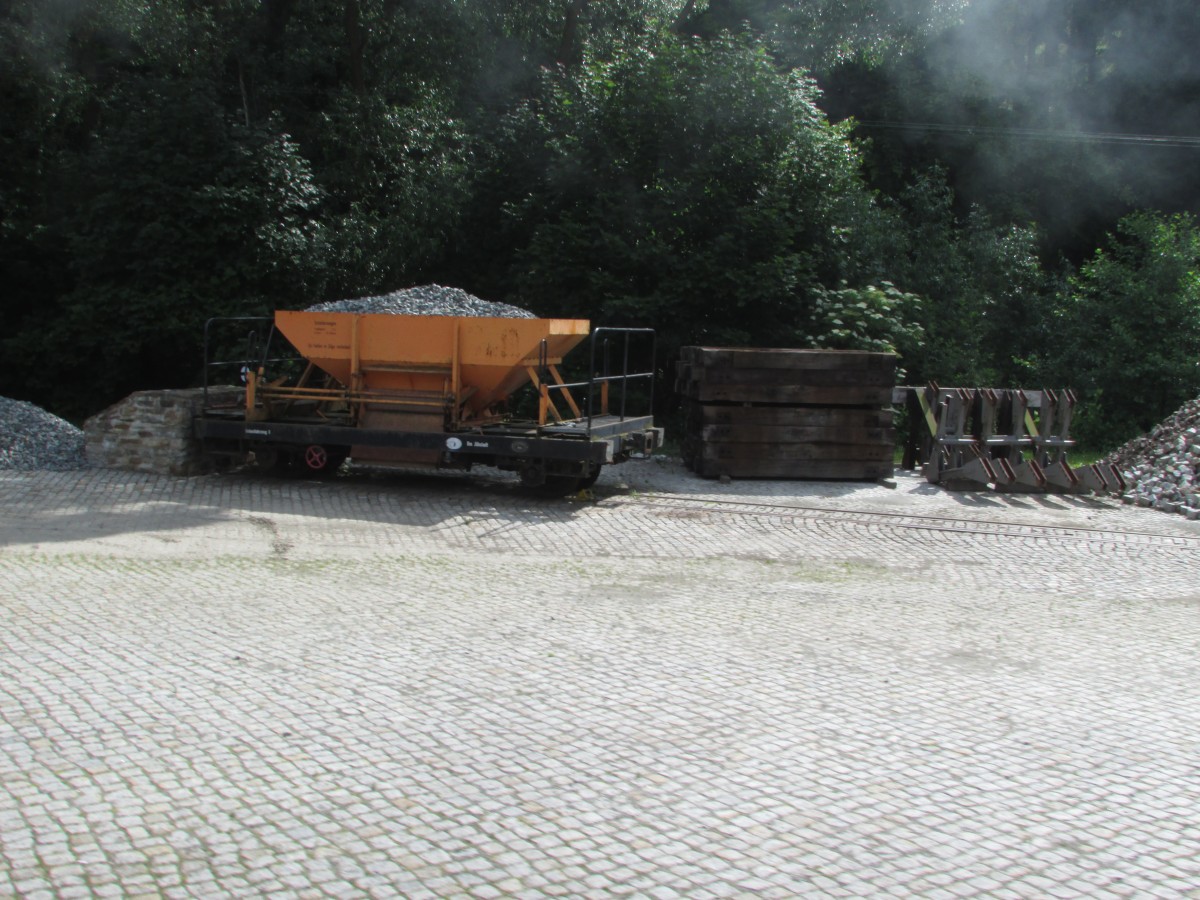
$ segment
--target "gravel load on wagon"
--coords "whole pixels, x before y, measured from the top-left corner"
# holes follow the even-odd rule
[[[1116,466],[1129,484],[1128,498],[1140,504],[1171,512],[1186,514],[1190,518],[1200,518],[1200,397],[1187,403],[1147,434],[1130,441],[1107,456],[1102,464]]]
[[[85,455],[83,430],[29,402],[0,397],[0,470],[50,470],[61,471],[85,468],[87,464]]]
[[[436,285],[414,287],[377,296],[324,302],[307,308],[308,312],[346,312],[364,314],[379,314],[500,317],[509,318],[537,318],[534,313],[516,306],[481,299],[461,289]]]

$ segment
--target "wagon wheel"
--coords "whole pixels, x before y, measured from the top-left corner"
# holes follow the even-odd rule
[[[578,490],[586,489],[591,487],[595,484],[601,473],[602,469],[602,465],[598,463],[589,463],[589,472],[578,480]]]
[[[329,464],[329,454],[325,447],[314,444],[305,448],[303,458],[308,469],[314,472],[320,472],[325,470]]]
[[[253,447],[253,454],[254,458],[253,467],[255,471],[283,477],[294,477],[299,473],[298,458],[295,453],[286,448],[263,445]]]
[[[326,476],[335,474],[345,460],[347,455],[343,450],[318,444],[312,444],[304,448],[302,455],[303,468],[309,475]]]
[[[544,496],[561,496],[573,493],[580,489],[580,476],[573,474],[565,474],[560,472],[548,471],[544,462],[536,462],[528,465],[520,471],[522,486]]]
[[[264,446],[256,446],[252,448],[253,458],[253,466],[256,471],[263,472],[270,472],[275,470],[279,465],[281,455],[277,449]]]

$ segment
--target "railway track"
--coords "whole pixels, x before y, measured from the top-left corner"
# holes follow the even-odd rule
[[[1071,526],[1038,525],[1002,520],[870,510],[800,504],[738,501],[662,494],[644,493],[607,498],[607,502],[685,512],[763,518],[783,518],[791,520],[823,520],[845,524],[883,525],[889,528],[1028,539],[1164,546],[1200,551],[1200,535],[1185,535],[1151,531]]]

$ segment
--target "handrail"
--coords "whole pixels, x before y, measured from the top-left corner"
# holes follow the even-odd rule
[[[589,369],[587,430],[590,436],[592,427],[595,387],[596,383],[605,384],[618,380],[621,384],[620,421],[626,419],[628,384],[631,379],[649,378],[650,385],[647,415],[653,415],[653,384],[656,365],[656,345],[654,339],[654,329],[648,328],[602,327],[597,328],[592,332],[591,357]],[[604,340],[605,373],[601,376],[596,375],[596,345],[602,333],[624,336],[622,369],[620,375],[609,375],[608,364],[608,339]],[[650,370],[646,372],[629,373],[629,357],[630,337],[636,334],[650,335]]]
[[[648,416],[653,414],[653,384],[656,362],[656,346],[653,340],[655,330],[651,328],[629,328],[602,326],[593,330],[591,337],[589,376],[587,381],[563,383],[550,383],[539,375],[547,390],[567,391],[573,388],[587,388],[587,418],[586,433],[589,437],[592,431],[595,405],[595,386],[619,382],[621,386],[620,420],[626,419],[628,382],[638,379],[650,379]],[[596,359],[596,347],[600,333],[624,335],[621,374],[609,374],[608,342],[607,338],[602,341],[604,374],[597,374]],[[650,348],[651,362],[650,371],[629,373],[629,350],[630,338],[635,335],[650,335],[652,339]],[[546,349],[544,340],[539,350],[539,366],[544,366]]]
[[[202,402],[206,407],[208,402],[209,380],[209,370],[218,366],[235,365],[239,362],[243,365],[254,360],[253,354],[249,352],[252,348],[253,343],[258,340],[260,334],[256,331],[247,332],[248,356],[243,360],[227,360],[215,361],[210,359],[212,326],[216,323],[251,322],[261,324],[273,322],[270,317],[258,316],[246,317],[213,317],[206,320],[203,335],[203,354],[204,364],[202,368]]]

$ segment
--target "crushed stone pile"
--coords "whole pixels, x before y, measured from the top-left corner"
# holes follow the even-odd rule
[[[29,402],[0,397],[0,469],[25,471],[40,470],[65,471],[87,467],[83,430]]]
[[[311,306],[306,310],[312,312],[329,312],[376,313],[410,315],[470,316],[517,318],[536,318],[534,313],[516,306],[481,299],[461,289],[433,284],[414,287],[376,296],[325,302]]]
[[[1168,512],[1184,514],[1190,519],[1200,519],[1200,397],[1187,403],[1146,435],[1136,438],[1114,451],[1101,462],[1105,465],[1115,465],[1130,485],[1124,500]]]

